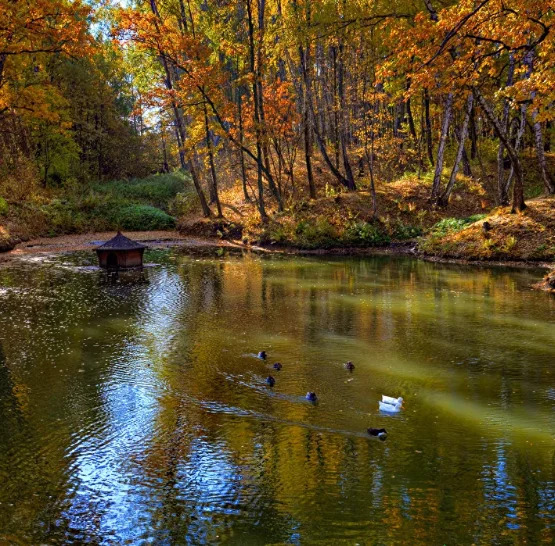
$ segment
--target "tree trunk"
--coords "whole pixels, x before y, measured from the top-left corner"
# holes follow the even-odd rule
[[[524,199],[523,180],[520,160],[517,153],[511,144],[499,121],[495,115],[492,108],[486,101],[478,89],[474,87],[473,92],[477,101],[480,105],[486,116],[492,125],[495,132],[506,148],[513,166],[516,178],[513,190],[513,198],[511,212],[522,212],[526,207]]]
[[[213,152],[207,112],[206,103],[203,103],[205,127],[205,140],[208,152],[211,176],[210,197],[211,200],[209,204],[216,203],[217,211],[217,217],[220,218],[223,216],[218,193],[216,169],[215,168]]]
[[[508,197],[504,190],[505,186],[504,163],[504,144],[500,139],[497,157],[498,179],[498,183],[497,187],[498,191],[498,200],[500,205],[508,205]],[[504,130],[508,135],[509,109],[509,102],[506,97],[503,102],[503,116],[501,122]],[[511,51],[509,58],[509,62],[506,87],[512,86],[513,82],[513,77],[515,64],[513,55]]]
[[[188,160],[187,165],[187,169],[191,174],[193,181],[194,186],[197,192],[203,213],[204,217],[210,217],[211,213],[210,209],[207,203],[199,180],[197,171],[195,166],[193,160]]]
[[[424,99],[425,121],[425,127],[427,147],[428,158],[431,166],[434,166],[433,150],[432,135],[430,115],[430,101],[428,91],[425,87],[424,92]]]
[[[473,94],[470,93],[467,100],[466,112],[462,127],[461,129],[460,138],[454,165],[450,177],[449,181],[445,190],[439,199],[438,204],[445,207],[447,205],[456,180],[456,175],[458,171],[458,167],[462,158],[464,150],[464,144],[467,136],[469,121],[473,104]]]
[[[526,117],[527,107],[526,103],[521,105],[519,128],[518,128],[514,146],[514,149],[517,154],[519,153],[526,126]],[[507,179],[505,185],[503,189],[503,195],[508,197],[509,192],[513,176],[514,176],[514,168],[511,163],[511,170]]]
[[[415,126],[414,120],[411,107],[411,101],[409,97],[406,102],[406,106],[408,119],[409,123],[409,129],[414,143],[416,144],[417,140],[417,136]]]
[[[344,169],[348,185],[347,187],[351,190],[356,190],[356,186],[352,170],[348,156],[346,143],[347,135],[347,123],[346,118],[348,114],[347,112],[344,89],[344,78],[343,55],[343,45],[341,42],[339,47],[338,70],[338,83],[339,101],[341,110],[340,117],[340,123],[341,125],[340,138]]]
[[[466,150],[466,148],[463,148],[462,161],[463,167],[463,171],[464,175],[468,177],[473,177],[469,159]]]
[[[451,91],[446,98],[442,128],[438,149],[434,177],[432,187],[432,191],[430,199],[431,202],[436,202],[439,196],[441,181],[441,177],[443,165],[444,155],[451,118],[453,99],[453,94]]]
[[[250,198],[248,194],[247,187],[247,179],[245,162],[243,150],[241,146],[239,150],[240,158],[241,172],[242,178],[242,182],[244,197],[247,202],[250,202]],[[237,101],[239,124],[239,141],[242,147],[243,143],[243,132],[242,109],[242,99],[241,95],[240,90],[237,90]]]
[[[263,222],[267,221],[267,216],[264,203],[264,192],[262,174],[263,167],[262,162],[262,151],[260,127],[259,104],[257,74],[255,67],[255,57],[256,53],[254,41],[254,28],[252,12],[251,0],[246,0],[248,19],[248,30],[250,53],[250,69],[253,76],[252,88],[254,107],[253,112],[256,140],[256,151],[258,198],[257,202],[260,216]]]
[[[537,119],[537,110],[533,109],[531,113],[533,124],[533,129],[534,139],[538,160],[538,164],[544,185],[545,191],[547,195],[555,194],[555,184],[548,171],[544,151],[543,138],[541,126],[540,122]],[[527,73],[527,77],[529,78],[533,69],[533,51],[531,51],[524,57],[524,62],[528,68]],[[532,89],[531,95],[532,103],[536,96],[536,91]]]
[[[310,110],[308,102],[309,98],[309,90],[311,85],[309,68],[310,50],[310,46],[308,43],[305,50],[302,46],[299,46],[300,66],[305,87],[303,95],[302,109],[303,117],[304,149],[305,161],[307,172],[307,176],[309,188],[309,194],[312,199],[316,199],[316,190],[313,176],[312,165],[312,147]]]
[[[546,194],[551,195],[555,194],[555,184],[548,170],[544,150],[543,138],[541,125],[537,120],[537,111],[533,109],[532,114],[534,137],[539,167],[542,177]]]

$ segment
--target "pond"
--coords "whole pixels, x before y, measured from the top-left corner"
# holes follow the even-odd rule
[[[542,272],[436,264],[400,257],[342,258],[265,257],[250,255],[197,256],[177,249],[147,251],[145,271],[109,276],[93,267],[89,252],[21,259],[0,266],[0,542],[14,544],[137,544],[392,543],[462,544],[549,543],[553,537],[555,505],[555,297],[529,289]],[[404,409],[396,414],[379,413],[378,402],[382,394],[404,397]],[[387,441],[368,436],[367,427],[386,427]],[[305,401],[307,391],[317,392],[317,404]],[[352,374],[342,366],[348,359],[356,364]],[[266,362],[255,357],[260,349],[269,353]],[[277,381],[272,388],[264,382],[270,373]],[[282,371],[271,368],[279,360]]]

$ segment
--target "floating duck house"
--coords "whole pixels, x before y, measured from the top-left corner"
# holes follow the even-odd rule
[[[116,236],[110,240],[99,246],[95,249],[99,260],[100,267],[107,269],[121,269],[142,267],[143,263],[143,254],[146,246],[130,239],[126,237],[119,231]]]

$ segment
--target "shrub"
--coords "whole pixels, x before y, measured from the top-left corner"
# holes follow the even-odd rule
[[[515,247],[517,243],[517,239],[513,236],[508,236],[504,242],[503,249],[504,251],[509,252]]]
[[[435,224],[431,229],[431,233],[438,236],[443,236],[460,231],[469,225],[478,221],[486,217],[486,214],[477,214],[469,217],[460,219],[454,218],[445,218]]]
[[[496,242],[492,239],[485,239],[482,244],[483,249],[487,251],[495,251],[496,249]]]
[[[419,236],[423,235],[423,230],[421,227],[417,226],[406,225],[400,222],[399,222],[395,228],[393,235],[394,238],[400,240],[412,239]]]
[[[73,233],[85,231],[88,224],[86,216],[76,208],[75,203],[58,199],[54,199],[46,206],[42,210],[46,217],[49,228],[48,235],[56,235],[66,233]]]
[[[390,242],[390,237],[386,232],[374,224],[366,222],[359,221],[350,223],[344,233],[344,242],[355,245],[366,246],[374,246],[386,244]]]
[[[116,209],[113,221],[121,228],[134,231],[147,230],[162,230],[174,228],[176,223],[174,218],[163,211],[152,206],[132,204]]]
[[[315,222],[306,220],[299,221],[295,229],[295,244],[302,248],[328,248],[337,243],[337,234],[335,229],[326,218],[318,218]]]
[[[172,216],[179,217],[183,217],[188,215],[195,211],[200,210],[200,202],[197,194],[192,192],[182,192],[176,194],[174,198],[169,202],[168,211]]]
[[[281,224],[275,222],[270,225],[268,231],[268,236],[271,242],[278,243],[286,243],[288,240],[288,234],[286,228]]]
[[[9,206],[7,202],[4,198],[0,197],[0,216],[5,215],[6,215],[9,209]]]

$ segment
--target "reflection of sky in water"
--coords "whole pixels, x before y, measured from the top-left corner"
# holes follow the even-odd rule
[[[507,469],[507,450],[510,445],[500,441],[495,450],[496,463],[493,466],[485,465],[482,473],[482,477],[484,484],[484,496],[488,507],[493,510],[502,512],[502,515],[508,519],[505,524],[509,529],[518,529],[519,525],[516,521],[517,515],[518,493],[516,487],[511,484]]]
[[[146,342],[154,342],[154,355],[145,346],[132,342],[126,344],[125,351],[118,359],[110,364],[112,373],[105,379],[101,396],[105,422],[101,430],[94,431],[71,450],[72,481],[76,490],[72,505],[65,514],[77,530],[87,519],[83,517],[91,508],[91,499],[96,499],[93,511],[98,515],[94,523],[98,533],[107,536],[117,528],[121,537],[137,538],[143,535],[149,514],[137,510],[137,503],[143,503],[148,497],[153,509],[157,503],[150,493],[150,483],[144,483],[144,471],[139,464],[156,436],[156,419],[159,412],[158,397],[163,386],[154,373],[152,358],[164,354],[172,342],[175,331],[175,317],[173,312],[183,300],[183,293],[176,275],[165,270],[143,289],[143,302],[139,321],[139,338],[142,331],[151,334]]]
[[[137,510],[137,502],[141,497],[146,498],[149,494],[147,484],[142,484],[141,476],[133,475],[141,469],[135,466],[154,433],[153,425],[158,409],[153,393],[144,388],[128,384],[110,385],[104,390],[103,397],[106,422],[100,433],[94,431],[94,437],[80,443],[78,447],[72,450],[71,457],[72,481],[76,489],[73,503],[66,514],[75,529],[88,520],[84,517],[90,509],[89,502],[98,503],[93,512],[98,518],[96,524],[100,533],[106,536],[117,529],[125,536],[133,536],[142,531],[138,519],[145,523],[145,514]]]

